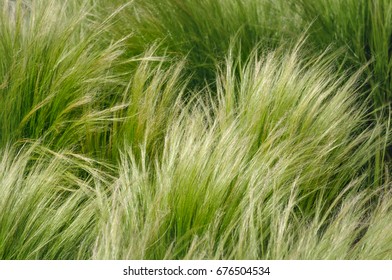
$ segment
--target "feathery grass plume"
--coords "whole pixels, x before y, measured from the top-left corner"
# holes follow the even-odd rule
[[[366,232],[356,245],[350,257],[350,258],[365,259],[391,259],[392,253],[392,219],[391,221],[392,213],[392,203],[391,190],[392,184],[389,183],[382,192],[377,193],[378,198],[377,202],[377,206],[368,219],[368,226]]]
[[[390,183],[380,187],[375,191],[364,189],[359,192],[355,190],[357,185],[361,181],[352,181],[346,188],[331,204],[327,211],[320,211],[319,204],[315,206],[317,214],[312,219],[308,219],[301,213],[293,211],[290,214],[287,208],[283,211],[283,215],[278,216],[271,234],[273,241],[268,251],[268,258],[279,259],[390,259],[392,247],[390,241],[392,236],[388,230],[392,225],[390,220],[381,215],[388,214],[392,201],[390,195]],[[299,201],[294,199],[292,205]]]
[[[205,86],[205,78],[209,82],[215,81],[215,67],[225,56],[231,43],[237,42],[236,46],[241,49],[241,55],[245,58],[253,48],[255,44],[261,41],[264,49],[274,46],[279,42],[287,28],[284,24],[282,18],[276,15],[277,10],[270,1],[240,0],[229,1],[223,0],[205,0],[201,1],[185,0],[163,0],[159,1],[143,0],[128,1],[122,0],[101,3],[107,11],[109,6],[116,8],[125,3],[127,4],[116,17],[110,33],[111,38],[121,38],[133,34],[126,42],[126,54],[130,57],[142,53],[154,43],[159,43],[159,55],[165,52],[172,57],[182,59],[187,56],[187,64],[185,70],[193,75],[190,86],[201,88]]]
[[[63,122],[68,127],[60,137],[60,142],[64,145],[68,139],[77,139],[81,141],[82,153],[91,155],[97,158],[112,161],[116,161],[124,146],[132,145],[136,155],[140,150],[140,145],[146,143],[149,157],[153,157],[163,149],[160,143],[171,120],[177,116],[181,109],[181,99],[184,94],[187,78],[182,75],[183,62],[174,62],[171,67],[166,67],[169,60],[164,57],[154,56],[154,47],[141,55],[132,59],[132,68],[127,74],[128,84],[119,83],[112,87],[112,95],[102,102],[100,107],[91,107],[79,115],[77,119]]]
[[[124,150],[124,144],[127,150],[131,146],[136,157],[139,152],[142,145],[146,145],[146,151],[149,158],[154,159],[155,155],[161,153],[163,139],[169,125],[179,114],[181,110],[182,104],[181,100],[184,94],[188,79],[182,72],[184,68],[184,62],[175,62],[171,61],[171,66],[165,66],[170,62],[167,58],[154,56],[155,48],[147,51],[138,58],[134,58],[133,61],[136,65],[131,73],[128,84],[119,96],[119,104],[122,108],[114,112],[114,118],[120,120],[114,123],[111,133],[111,141],[113,145],[113,153],[116,154]]]
[[[113,187],[113,196],[107,202],[102,229],[94,250],[94,258],[134,259],[221,258],[225,259],[288,258],[297,251],[290,251],[301,239],[304,231],[313,241],[328,237],[330,227],[337,234],[343,225],[340,215],[352,215],[346,218],[359,227],[362,210],[352,213],[343,209],[353,209],[354,205],[364,205],[368,200],[362,188],[375,189],[381,187],[370,182],[371,170],[367,165],[375,155],[379,143],[375,140],[382,131],[381,125],[371,128],[362,128],[366,121],[366,109],[356,107],[355,78],[346,83],[345,78],[330,69],[330,64],[302,65],[297,49],[283,56],[278,52],[259,58],[256,53],[243,67],[239,79],[231,72],[237,60],[229,58],[217,84],[219,101],[212,99],[208,105],[202,100],[195,106],[189,104],[178,119],[173,120],[165,138],[163,154],[153,162],[146,158],[145,147],[141,147],[142,161],[136,161],[131,147],[122,157],[119,178]],[[353,242],[359,235],[359,230],[353,226],[346,231]],[[314,222],[317,227],[314,231],[305,231],[306,224]],[[320,250],[321,254],[313,257],[331,257],[332,252]],[[346,243],[345,252],[351,249],[351,243]]]
[[[99,39],[99,35],[106,29],[105,23],[97,23],[89,18],[90,5],[85,1],[56,1],[52,0],[36,1],[20,1],[12,2],[7,0],[0,3],[1,16],[0,21],[0,102],[2,106],[0,113],[0,145],[4,146],[7,142],[25,138],[31,138],[36,139],[46,135],[48,141],[61,148],[66,146],[79,144],[82,140],[83,135],[73,135],[65,140],[64,135],[70,123],[92,108],[106,105],[105,100],[109,95],[108,87],[116,84],[116,80],[109,71],[111,65],[121,53],[116,42],[104,49],[95,43]],[[13,9],[9,8],[13,2]]]
[[[97,193],[96,189],[107,184],[110,178],[103,172],[94,167],[90,160],[70,153],[55,153],[36,143],[30,146],[25,146],[18,149],[6,147],[0,153],[0,208],[0,259],[90,259],[92,245],[97,231],[96,225]]]
[[[307,59],[306,65],[298,57],[298,47],[295,47],[293,52],[280,56],[281,50],[259,59],[255,53],[248,64],[243,67],[242,75],[237,80],[234,70],[239,62],[231,56],[218,82],[218,88],[222,106],[217,115],[225,121],[235,119],[244,130],[243,133],[253,138],[252,149],[257,152],[261,147],[267,152],[273,151],[282,143],[288,147],[292,146],[303,147],[299,151],[308,151],[302,154],[288,153],[293,160],[304,160],[306,156],[310,156],[309,160],[322,160],[327,168],[331,171],[341,171],[346,168],[358,171],[374,157],[379,145],[387,143],[388,137],[380,139],[385,130],[382,123],[375,125],[374,129],[367,128],[368,124],[367,103],[363,102],[360,106],[355,103],[360,93],[356,81],[359,74],[350,77],[340,73],[333,73],[332,61],[331,57],[321,58],[315,60]],[[305,167],[314,174],[309,177],[309,184],[324,173],[322,165],[316,164]],[[344,181],[344,177],[336,175],[336,179]],[[318,153],[322,158],[313,157]],[[354,155],[359,155],[358,159],[353,159]],[[346,170],[341,175],[351,173]],[[384,172],[382,167],[380,173]]]

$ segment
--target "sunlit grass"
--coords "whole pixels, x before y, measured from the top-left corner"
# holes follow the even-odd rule
[[[286,6],[285,1],[172,0],[151,1],[6,0],[0,3],[0,217],[0,259],[391,259],[392,249],[391,151],[390,80],[391,68],[389,12],[392,6],[386,1],[347,1],[351,8],[346,14],[338,1],[325,0],[317,2],[302,0]]]
[[[217,82],[220,99],[208,105],[203,102],[188,106],[180,118],[173,122],[165,138],[163,155],[152,162],[147,156],[146,147],[141,147],[141,162],[136,159],[131,149],[122,155],[118,179],[112,187],[114,201],[109,199],[106,206],[107,222],[101,233],[95,252],[97,258],[170,258],[330,258],[357,257],[350,252],[356,248],[354,244],[368,225],[363,221],[369,203],[383,187],[373,184],[371,167],[367,165],[377,151],[377,139],[383,128],[362,129],[366,116],[364,108],[356,108],[352,82],[341,84],[337,75],[328,70],[314,65],[308,70],[303,67],[295,51],[287,55],[272,54],[260,59],[252,57],[239,75],[244,79],[237,82],[231,71],[235,62],[229,59]],[[301,246],[302,242],[325,243],[327,247],[306,253]],[[373,252],[376,258],[386,257],[381,252]],[[346,237],[332,235],[340,231],[345,231]],[[346,229],[343,220],[353,224]],[[340,250],[330,249],[333,242]]]

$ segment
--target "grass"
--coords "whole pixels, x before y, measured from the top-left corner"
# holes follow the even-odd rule
[[[309,25],[309,39],[318,48],[324,48],[332,44],[332,48],[342,48],[345,50],[344,55],[341,59],[345,61],[346,67],[358,68],[368,64],[365,75],[368,80],[368,90],[372,97],[375,109],[385,106],[389,106],[392,99],[392,42],[392,2],[383,0],[371,1],[362,0],[358,1],[347,1],[343,2],[330,0],[317,2],[305,0],[301,0],[296,2],[297,11],[301,16],[304,25]]]
[[[79,157],[64,153],[60,154],[51,152],[35,146],[23,147],[16,152],[13,148],[7,148],[1,152],[1,168],[2,172],[0,176],[1,186],[0,219],[1,223],[0,236],[0,259],[70,259],[84,257],[94,239],[96,215],[95,208],[95,188],[99,178],[90,176],[83,179],[78,176],[79,171],[76,167],[80,168],[89,163]]]
[[[97,24],[88,28],[88,6],[77,7],[76,2],[68,1],[64,5],[54,1],[43,1],[24,6],[21,1],[17,1],[15,11],[6,8],[12,1],[3,1],[0,32],[2,39],[0,43],[1,63],[0,74],[2,78],[0,100],[4,106],[0,113],[1,118],[0,129],[0,141],[1,145],[24,138],[39,138],[47,134],[48,141],[59,147],[75,144],[72,138],[81,141],[80,137],[84,131],[79,131],[73,127],[87,114],[99,109],[105,102],[97,100],[106,99],[110,93],[108,86],[115,82],[110,72],[110,66],[120,53],[115,44],[105,49],[101,49],[94,43],[102,27]],[[69,133],[78,135],[71,135],[66,137]]]
[[[159,1],[43,0],[38,3],[27,0],[5,0],[0,5],[0,101],[3,105],[0,116],[0,259],[390,259],[392,255],[392,200],[391,191],[390,38],[387,1],[349,1],[350,13],[343,13],[338,1],[324,0],[316,2],[303,0],[287,5],[282,1],[190,1],[165,0]],[[354,17],[364,20],[355,25]]]
[[[112,11],[123,5],[116,18],[116,23],[110,29],[110,38],[120,39],[128,36],[124,43],[125,57],[129,58],[142,53],[153,44],[158,44],[157,54],[181,60],[186,57],[186,66],[184,70],[188,75],[192,77],[189,86],[198,89],[203,88],[206,83],[213,83],[215,79],[215,66],[223,61],[230,48],[235,47],[239,55],[245,60],[256,44],[263,44],[263,49],[272,48],[278,45],[284,35],[281,31],[290,32],[283,24],[281,18],[274,15],[279,11],[270,1],[266,0],[259,1],[251,0],[242,1],[206,0],[196,2],[191,0],[162,0],[158,2],[149,0],[138,0],[132,1],[116,0],[110,2],[102,1],[103,10]]]

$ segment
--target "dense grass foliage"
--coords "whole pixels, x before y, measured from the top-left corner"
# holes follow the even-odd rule
[[[47,135],[46,139],[59,147],[75,144],[82,140],[85,131],[90,129],[89,123],[92,119],[89,115],[105,104],[111,89],[107,86],[113,82],[110,72],[110,66],[120,53],[115,44],[105,49],[100,48],[95,44],[103,27],[99,24],[87,24],[88,6],[78,6],[69,0],[64,5],[57,1],[40,1],[32,3],[3,1],[1,5],[0,48],[1,63],[0,74],[2,78],[0,90],[0,101],[2,105],[0,129],[0,145],[26,138],[38,138]],[[85,117],[90,120],[82,121]]]
[[[343,2],[328,0],[315,1],[217,0],[104,1],[4,0],[0,5],[0,259],[388,259],[392,258],[391,119],[391,67],[392,5],[383,0],[344,1],[349,8],[342,9]]]
[[[368,78],[368,89],[371,93],[375,108],[379,108],[382,106],[388,106],[392,100],[392,2],[387,0],[378,0],[374,1],[362,0],[357,0],[337,1],[331,0],[321,1],[301,0],[295,2],[296,9],[305,25],[309,24],[309,39],[314,43],[316,48],[325,48],[330,46],[334,49],[340,48],[344,48],[344,56],[341,58],[346,61],[346,67],[351,67],[358,68],[368,64],[366,71],[366,78]]]
[[[89,167],[89,160],[85,160],[78,155],[64,153],[60,154],[34,147],[24,147],[17,152],[13,149],[7,148],[1,153],[1,161],[0,188],[1,192],[0,209],[0,259],[62,259],[85,258],[86,254],[94,240],[97,230],[95,225],[97,220],[95,187],[100,183],[99,171]],[[96,175],[93,177],[79,178],[78,173],[82,170]]]
[[[283,23],[283,19],[276,15],[279,11],[269,0],[236,0],[232,1],[222,0],[205,0],[201,1],[187,0],[137,0],[127,4],[125,0],[117,0],[113,1],[102,1],[103,9],[111,11],[118,9],[120,3],[124,5],[116,18],[116,24],[110,28],[110,36],[119,39],[131,34],[125,41],[125,51],[127,58],[144,52],[144,50],[153,44],[158,44],[158,55],[164,54],[177,59],[187,58],[187,64],[185,70],[193,77],[189,86],[198,88],[202,88],[206,83],[213,83],[215,79],[215,66],[222,62],[230,48],[235,47],[238,55],[245,59],[252,51],[257,44],[262,45],[263,49],[273,48],[281,42],[286,32],[290,32]]]
[[[309,221],[316,222],[321,238],[325,237],[320,228],[328,225],[334,217],[332,213],[341,207],[342,194],[350,196],[366,186],[370,193],[374,187],[362,171],[377,149],[376,139],[381,128],[360,130],[365,118],[362,110],[353,106],[355,94],[349,89],[351,84],[339,85],[338,76],[314,66],[312,71],[303,70],[295,53],[282,57],[271,55],[260,60],[256,59],[249,61],[241,73],[243,79],[240,83],[233,79],[232,67],[233,61],[229,61],[218,82],[221,99],[212,106],[205,105],[194,108],[173,123],[165,138],[163,155],[151,166],[147,158],[143,156],[140,165],[130,150],[121,158],[119,180],[113,185],[115,202],[109,201],[107,208],[108,222],[100,238],[97,257],[122,258],[190,258],[195,257],[210,258],[281,258],[297,254],[296,249],[292,252],[286,238],[292,238],[293,246],[298,246],[301,224]],[[349,234],[352,243],[360,232],[354,226]],[[205,112],[207,107],[214,107],[213,112]],[[345,254],[349,254],[350,244],[344,244],[347,248]],[[130,233],[135,234],[136,238],[130,238]],[[142,156],[147,152],[142,148]]]

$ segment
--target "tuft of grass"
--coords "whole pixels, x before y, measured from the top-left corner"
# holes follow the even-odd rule
[[[152,159],[158,154],[161,153],[163,140],[170,124],[180,113],[187,83],[187,79],[182,73],[184,66],[184,62],[172,62],[172,66],[168,67],[166,65],[168,58],[160,58],[153,55],[154,50],[148,52],[136,60],[137,64],[131,74],[130,79],[127,85],[119,94],[119,110],[114,110],[113,116],[116,121],[110,133],[110,141],[113,146],[114,155],[131,147],[135,155],[140,151],[140,147],[145,145],[147,156]],[[102,113],[98,111],[98,116]]]
[[[53,145],[60,148],[65,146],[78,145],[83,141],[83,134],[72,135],[75,131],[69,132],[70,124],[82,118],[85,113],[106,105],[104,100],[111,94],[107,87],[117,81],[110,72],[111,65],[121,53],[116,43],[102,50],[95,42],[105,28],[104,24],[89,23],[89,12],[90,8],[86,3],[77,5],[75,1],[67,1],[63,3],[56,1],[20,1],[14,2],[6,0],[0,4],[1,15],[0,24],[0,80],[0,102],[3,108],[0,112],[0,145],[21,139],[37,139],[45,136]]]
[[[289,258],[297,255],[306,258],[330,258],[349,257],[355,240],[364,228],[361,224],[372,187],[377,191],[380,186],[371,184],[372,172],[368,164],[378,150],[377,138],[382,131],[382,126],[363,129],[366,118],[366,108],[356,108],[356,100],[352,81],[346,82],[327,66],[303,65],[295,50],[286,56],[274,53],[259,59],[256,54],[244,65],[238,81],[232,70],[237,60],[229,59],[217,82],[219,101],[210,100],[209,106],[202,99],[189,106],[171,125],[165,137],[163,154],[153,162],[148,159],[145,146],[141,148],[141,161],[137,160],[131,147],[122,155],[118,179],[113,186],[113,199],[108,198],[104,212],[105,221],[94,250],[94,258],[115,259],[158,259],[209,258],[228,259]],[[326,248],[307,256],[298,247],[307,237],[313,242],[335,242],[337,246],[343,246],[336,254]],[[346,219],[354,225],[346,229],[347,238],[340,243],[328,235],[345,229],[341,219]],[[306,223],[314,224],[313,230],[306,230]],[[379,251],[374,251],[374,256],[384,257]],[[357,211],[350,213],[357,206]]]
[[[94,167],[91,160],[68,152],[57,153],[49,150],[36,143],[18,149],[7,147],[1,151],[0,172],[0,259],[87,259],[91,256],[90,250],[97,231],[97,188],[108,183],[109,177],[103,172]]]

